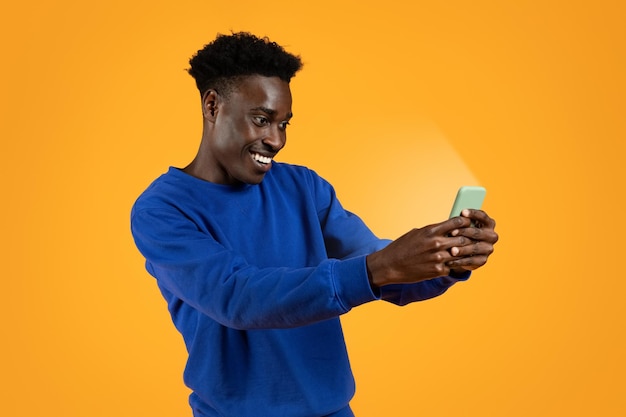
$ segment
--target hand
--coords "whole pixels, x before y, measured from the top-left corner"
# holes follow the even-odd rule
[[[498,241],[498,236],[494,230],[496,222],[483,211],[465,209],[460,216],[452,218],[443,222],[418,229],[414,229],[391,243],[385,248],[368,256],[366,260],[371,283],[376,287],[395,283],[409,283],[423,281],[441,276],[473,270],[485,264],[489,256],[493,251],[493,245]]]
[[[499,237],[495,231],[495,221],[491,218],[482,210],[464,209],[461,214],[462,217],[470,219],[473,223],[473,227],[466,227],[457,229],[452,231],[451,235],[455,237],[464,237],[470,240],[470,243],[452,249],[450,254],[457,258],[449,260],[446,265],[450,268],[452,272],[460,273],[476,269],[480,267],[486,263],[488,258],[494,250],[493,245],[497,242]]]
[[[452,236],[453,233],[458,234],[466,228],[470,227],[471,220],[463,217],[456,217],[440,223],[412,230],[391,243],[383,249],[367,256],[366,261],[371,283],[375,286],[382,286],[397,283],[413,283],[447,275],[451,272],[447,262],[459,259],[460,248],[471,244],[471,240],[464,236]]]

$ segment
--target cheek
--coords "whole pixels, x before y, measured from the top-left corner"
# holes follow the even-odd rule
[[[241,145],[245,144],[254,140],[258,133],[259,128],[248,120],[246,119],[238,119],[230,122],[226,128],[228,131],[228,136],[231,142],[237,143]]]

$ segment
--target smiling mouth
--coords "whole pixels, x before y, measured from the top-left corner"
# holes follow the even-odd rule
[[[256,153],[252,153],[252,158],[257,162],[264,165],[270,164],[272,161],[272,157],[263,156],[263,155]]]

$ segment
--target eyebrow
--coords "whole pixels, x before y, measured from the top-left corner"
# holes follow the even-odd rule
[[[259,106],[250,110],[257,111],[261,111],[269,115],[274,116],[277,114],[277,111],[273,109],[268,108],[263,106]],[[291,119],[293,117],[293,113],[292,112],[288,112],[290,113],[287,113],[287,119]]]

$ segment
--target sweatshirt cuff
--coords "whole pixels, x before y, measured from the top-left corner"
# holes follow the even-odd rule
[[[338,260],[334,263],[333,272],[333,278],[336,292],[338,299],[344,306],[348,310],[364,303],[380,299],[380,294],[374,294],[369,281],[365,260],[367,256],[363,255],[345,260]]]

